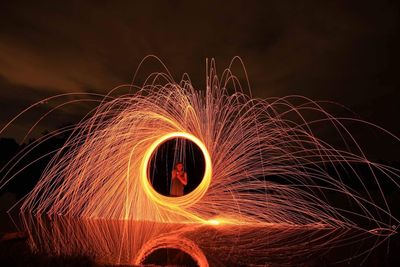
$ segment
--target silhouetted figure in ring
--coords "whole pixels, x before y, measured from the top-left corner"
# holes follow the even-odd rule
[[[187,174],[184,170],[184,167],[182,162],[177,162],[179,163],[176,163],[174,168],[172,172],[172,180],[170,192],[170,196],[179,197],[179,196],[183,196],[184,192],[184,188],[187,184],[188,179]]]

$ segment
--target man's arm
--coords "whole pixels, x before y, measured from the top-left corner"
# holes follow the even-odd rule
[[[183,185],[187,185],[187,173],[185,172],[182,180],[181,181]]]

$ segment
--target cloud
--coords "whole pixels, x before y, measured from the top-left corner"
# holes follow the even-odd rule
[[[254,96],[263,97],[298,94],[317,99],[326,99],[343,103],[373,122],[381,122],[390,130],[400,134],[400,126],[395,123],[400,109],[393,99],[400,98],[399,77],[396,68],[400,59],[400,43],[398,6],[393,1],[358,1],[305,1],[297,2],[275,1],[231,1],[227,4],[213,1],[190,2],[186,1],[112,2],[102,4],[85,2],[43,3],[30,2],[26,3],[10,2],[2,5],[0,29],[0,75],[7,83],[0,84],[0,98],[6,99],[10,91],[18,87],[18,94],[25,96],[23,103],[36,102],[39,96],[56,94],[64,92],[94,92],[105,93],[119,84],[130,82],[137,65],[145,55],[154,54],[160,57],[178,80],[184,71],[189,73],[196,88],[204,89],[205,71],[205,58],[215,57],[220,68],[227,66],[233,56],[241,56],[246,64]],[[8,113],[17,112],[17,106],[11,100],[3,104]],[[143,73],[155,70],[159,71],[162,67],[153,65],[144,69]],[[385,110],[390,110],[390,115],[385,114]]]

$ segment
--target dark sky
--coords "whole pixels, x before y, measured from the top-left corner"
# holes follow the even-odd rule
[[[8,121],[23,108],[45,97],[66,92],[96,92],[105,93],[117,85],[130,82],[138,63],[149,53],[159,56],[178,80],[184,72],[188,72],[197,88],[204,89],[205,59],[215,57],[220,70],[226,66],[234,56],[240,56],[244,60],[250,79],[254,97],[282,96],[294,94],[304,95],[316,100],[331,100],[346,105],[365,119],[382,126],[400,136],[400,74],[398,70],[400,62],[400,18],[398,1],[278,1],[199,1],[197,5],[191,1],[143,1],[139,4],[131,1],[65,1],[63,5],[55,1],[1,1],[0,10],[0,126]],[[77,108],[68,110],[56,120],[46,122],[42,127],[51,128],[79,117],[82,111]],[[4,134],[18,137],[20,129],[33,122],[29,116],[16,122],[13,129]]]

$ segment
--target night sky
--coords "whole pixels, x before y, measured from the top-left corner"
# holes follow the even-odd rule
[[[330,100],[343,104],[353,110],[362,118],[382,126],[395,134],[400,136],[400,68],[400,10],[398,1],[280,1],[208,1],[198,1],[198,5],[187,1],[144,1],[137,3],[130,1],[66,1],[62,4],[54,1],[1,1],[0,10],[0,127],[25,107],[48,96],[68,92],[91,92],[106,93],[117,85],[130,82],[138,64],[146,55],[153,54],[161,58],[177,81],[185,71],[190,74],[195,88],[203,90],[205,83],[205,58],[215,58],[220,71],[227,66],[234,56],[239,56],[244,60],[249,76],[254,97],[265,97],[293,95],[303,95],[316,100]],[[41,126],[43,130],[57,127],[64,123],[75,121],[82,116],[84,108],[67,109],[54,120],[47,121]],[[32,117],[28,115],[15,123],[12,129],[2,135],[20,139],[20,129],[32,124]]]

